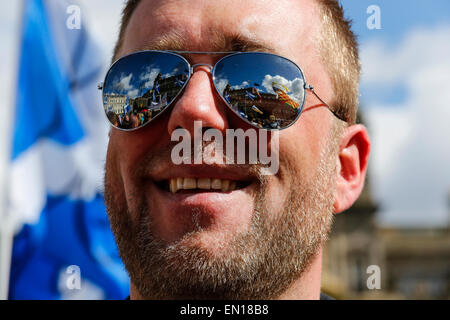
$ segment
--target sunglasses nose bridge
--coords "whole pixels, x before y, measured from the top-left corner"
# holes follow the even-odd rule
[[[193,74],[195,69],[198,67],[205,66],[209,68],[209,72],[211,73],[213,69],[213,66],[209,64],[203,63],[197,63],[199,64],[195,64],[190,67],[190,73]]]
[[[202,128],[212,128],[224,132],[228,126],[226,116],[223,109],[217,104],[211,84],[209,74],[212,74],[213,66],[201,63],[190,66],[191,76],[188,82],[184,88],[180,98],[175,101],[170,112],[167,126],[170,137],[175,130],[181,128],[187,130],[193,137],[195,134],[195,122],[200,120]],[[194,77],[194,71],[206,71],[197,73]],[[202,69],[196,69],[200,67]]]

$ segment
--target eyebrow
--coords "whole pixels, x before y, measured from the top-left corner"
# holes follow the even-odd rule
[[[216,32],[213,32],[210,42],[211,52],[264,52],[275,53],[275,49],[263,41],[252,39],[240,34],[228,34]],[[161,36],[145,44],[144,46],[139,48],[139,50],[184,51],[198,51],[192,45],[184,36],[174,31],[172,31]]]

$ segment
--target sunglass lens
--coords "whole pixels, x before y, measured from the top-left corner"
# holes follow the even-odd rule
[[[173,54],[161,52],[138,52],[124,57],[116,62],[109,71],[104,82],[103,97],[104,110],[111,124],[117,128],[126,129],[133,129],[141,127],[156,117],[169,106],[185,86],[189,76],[189,67],[186,61],[181,57]]]
[[[243,119],[258,128],[271,129],[284,129],[293,124],[301,113],[305,97],[304,82],[304,77],[301,71],[292,61],[276,55],[265,53],[240,53],[228,56],[219,61],[214,70],[214,82],[217,89],[227,104]]]

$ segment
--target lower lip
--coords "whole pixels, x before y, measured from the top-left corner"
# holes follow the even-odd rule
[[[203,211],[214,215],[219,214],[228,208],[234,208],[245,203],[242,203],[252,199],[252,192],[257,184],[254,182],[244,188],[226,192],[216,192],[213,190],[208,190],[202,191],[197,189],[196,191],[186,190],[181,190],[175,193],[161,189],[152,182],[150,189],[153,198],[156,194],[156,200],[161,200],[162,204],[165,208],[174,212],[190,212],[190,210],[188,209],[199,208]]]
[[[161,194],[178,201],[182,201],[188,198],[198,198],[198,200],[203,200],[201,199],[210,200],[213,198],[222,199],[226,199],[231,196],[235,195],[240,192],[244,192],[251,187],[253,183],[243,188],[225,192],[219,190],[209,189],[208,190],[196,189],[195,190],[185,189],[179,190],[175,193],[161,189],[154,184],[154,187],[159,190]]]

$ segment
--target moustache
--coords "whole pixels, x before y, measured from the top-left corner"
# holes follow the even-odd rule
[[[258,160],[256,163],[234,163],[232,160],[237,158],[237,150],[233,149],[233,154],[230,154],[230,150],[222,150],[220,145],[213,141],[205,141],[199,146],[191,145],[189,150],[184,152],[182,156],[183,160],[181,163],[174,163],[173,158],[173,150],[177,148],[177,143],[172,141],[159,148],[150,150],[142,157],[140,161],[135,164],[134,173],[134,177],[139,178],[158,175],[158,173],[178,165],[183,166],[196,167],[200,168],[205,167],[211,167],[228,171],[232,171],[239,172],[252,177],[261,183],[266,182],[268,177],[267,173],[269,164],[265,164]],[[200,153],[202,157],[202,163],[195,163],[195,158]]]

